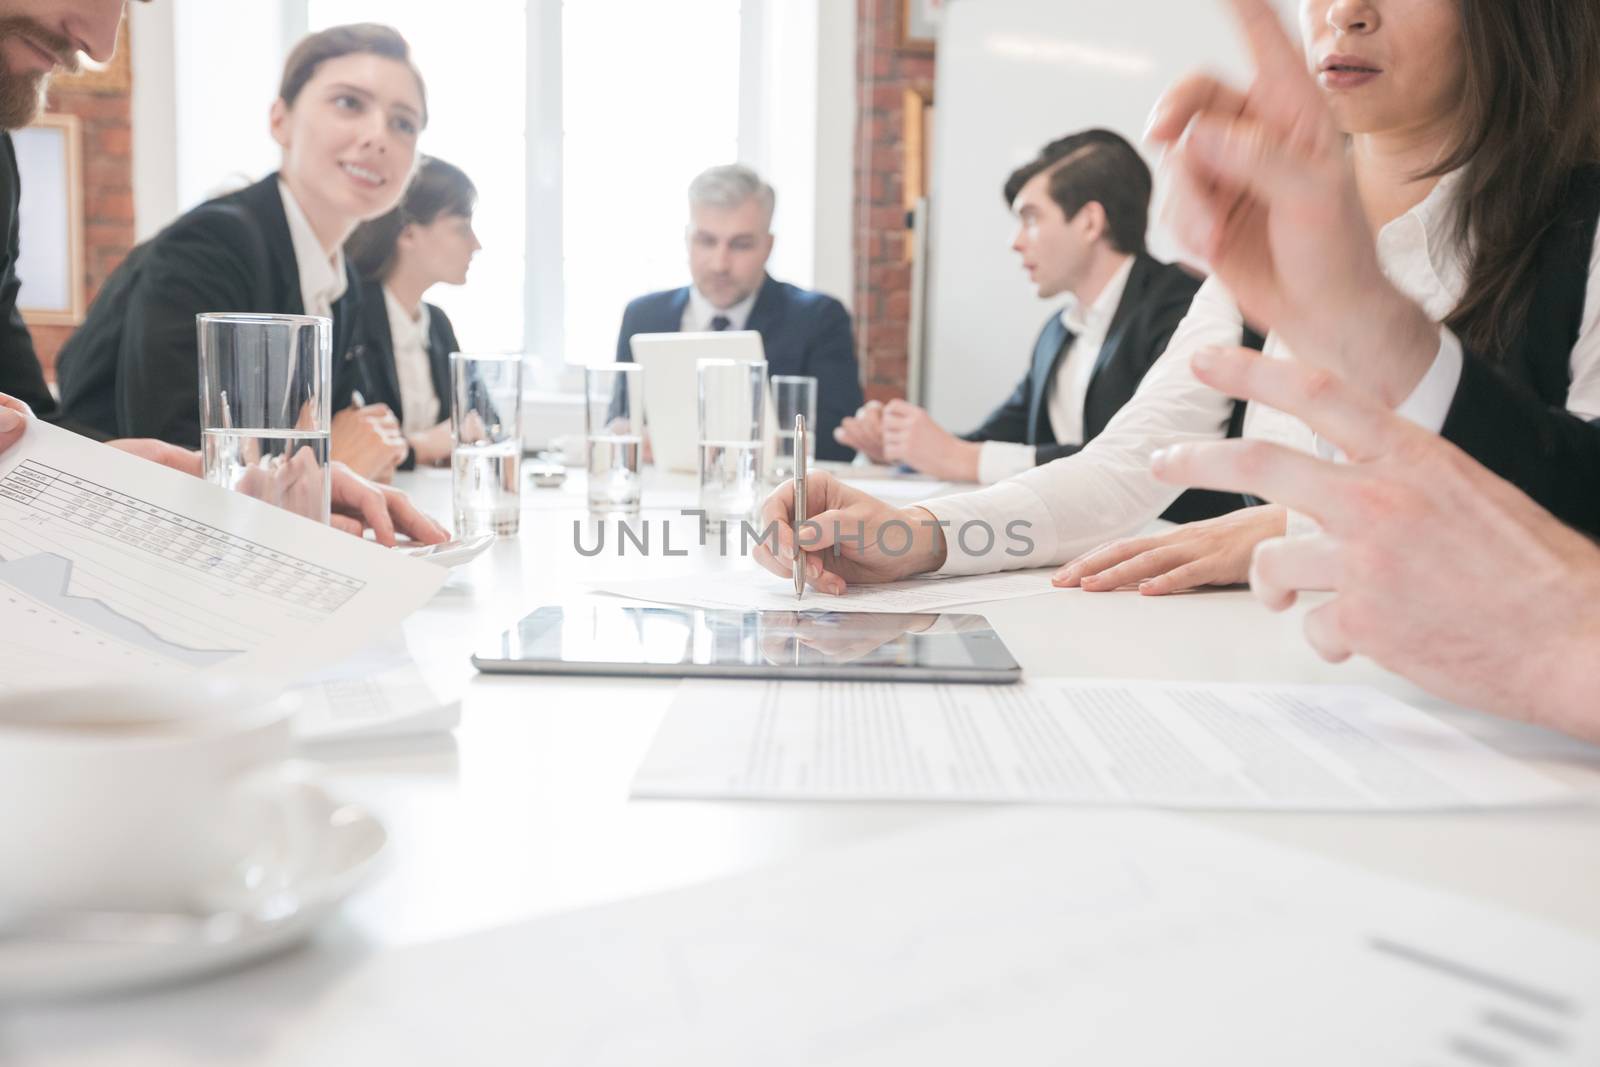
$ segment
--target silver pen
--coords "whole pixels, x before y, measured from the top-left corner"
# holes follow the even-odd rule
[[[805,583],[805,556],[800,544],[800,527],[808,519],[806,495],[806,430],[805,415],[797,413],[795,419],[794,460],[795,539],[794,578],[796,600],[803,598]]]

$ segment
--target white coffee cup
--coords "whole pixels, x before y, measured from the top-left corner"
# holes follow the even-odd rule
[[[291,742],[287,712],[257,690],[235,684],[186,680],[173,684],[139,683],[5,697],[0,704],[0,909],[170,909],[196,907],[208,887],[238,883],[243,868],[258,860],[263,849],[283,850],[283,840],[305,830],[286,824],[305,817],[286,797],[285,768]]]

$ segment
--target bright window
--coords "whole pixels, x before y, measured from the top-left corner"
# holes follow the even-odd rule
[[[426,297],[449,314],[463,347],[487,351],[517,351],[525,344],[524,304],[526,189],[525,174],[526,74],[524,58],[526,0],[472,0],[469,17],[460,5],[431,0],[308,0],[308,25],[312,31],[343,23],[375,21],[394,26],[405,36],[427,84],[430,123],[421,140],[422,151],[463,168],[480,192],[474,226],[484,247],[475,259],[466,287],[436,286]]]
[[[687,284],[685,236],[687,183],[703,168],[738,159],[741,21],[739,0],[566,0],[563,6],[563,310],[566,358],[575,363],[605,362],[613,359],[622,311],[629,299],[647,292]]]
[[[467,7],[438,0],[306,0],[309,29],[371,19],[393,25],[407,37],[428,83],[430,119],[422,150],[463,167],[480,189],[477,230],[484,245],[465,288],[436,287],[428,298],[446,309],[466,347],[534,350],[538,337],[562,336],[561,355],[574,364],[613,359],[622,310],[629,299],[650,291],[686,284],[686,186],[701,169],[739,157],[741,0],[475,0]],[[531,250],[553,269],[532,275],[561,292],[529,293],[527,137],[541,125],[561,128],[560,276],[552,249]],[[529,115],[528,19],[554,12],[548,4],[560,4],[560,114]],[[558,330],[533,328],[531,307],[543,307],[561,318]]]

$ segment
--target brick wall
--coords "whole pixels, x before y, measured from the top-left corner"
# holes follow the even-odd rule
[[[905,396],[910,308],[911,265],[908,259],[904,178],[906,169],[905,112],[907,90],[931,91],[936,66],[932,53],[902,46],[901,25],[904,0],[858,0],[858,139],[855,164],[855,307],[858,339],[868,397],[883,400]]]
[[[106,73],[78,78],[57,78],[51,86],[48,111],[76,115],[81,121],[84,182],[85,306],[94,299],[101,285],[133,246],[135,233],[132,180],[130,76],[127,69],[128,31],[124,24],[116,65]],[[31,329],[37,351],[49,378],[54,380],[54,358],[74,327],[33,325]]]

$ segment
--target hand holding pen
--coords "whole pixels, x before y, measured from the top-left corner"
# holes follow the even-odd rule
[[[797,413],[795,417],[794,462],[794,475],[795,529],[798,534],[808,517],[806,493],[806,442],[807,428],[804,414]],[[796,551],[793,563],[793,577],[796,600],[803,599],[806,582],[806,565],[804,553]]]

